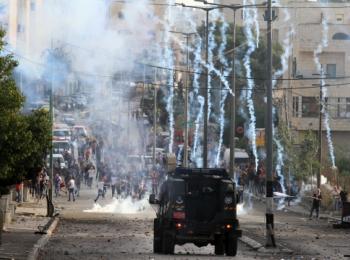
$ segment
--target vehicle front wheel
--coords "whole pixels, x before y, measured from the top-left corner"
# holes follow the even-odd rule
[[[223,235],[218,235],[216,236],[215,237],[215,255],[223,255],[225,251],[223,250],[225,250],[224,246]]]
[[[158,219],[154,219],[154,230],[153,247],[153,252],[156,253],[161,253],[162,251],[162,231],[160,226],[159,223]]]
[[[163,232],[162,243],[162,253],[167,254],[174,254],[175,244],[175,235],[173,231],[166,230]]]
[[[236,256],[237,252],[237,247],[238,241],[237,237],[234,236],[230,234],[229,233],[226,237],[225,245],[226,253],[227,256]]]

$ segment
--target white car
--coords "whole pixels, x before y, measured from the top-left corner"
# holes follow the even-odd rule
[[[70,142],[68,141],[55,141],[57,140],[53,141],[53,152],[56,154],[62,153],[61,154],[65,151],[69,151],[67,152],[71,154],[72,152],[72,147]]]
[[[77,137],[87,137],[88,135],[87,131],[85,126],[81,125],[76,125],[72,128],[73,134]]]
[[[53,165],[58,164],[60,169],[66,169],[67,167],[67,165],[62,154],[53,154]],[[47,155],[47,166],[49,169],[50,165],[50,155]]]
[[[53,132],[53,140],[58,141],[69,141],[70,143],[71,139],[71,133],[69,129],[54,129]]]

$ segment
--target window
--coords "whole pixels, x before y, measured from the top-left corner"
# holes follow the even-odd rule
[[[123,12],[119,11],[121,12],[118,12],[118,18],[122,20],[125,18]]]
[[[347,116],[345,117],[350,118],[350,98],[346,98],[346,112]]]
[[[334,40],[350,40],[350,36],[348,34],[342,33],[335,33],[332,38]]]
[[[319,115],[319,103],[316,97],[302,97],[302,117],[318,117]]]
[[[299,117],[299,98],[298,96],[294,96],[293,99],[293,117]]]
[[[344,19],[344,14],[336,14],[336,23],[341,24],[343,23]]]
[[[350,118],[350,98],[336,97],[338,98],[328,98],[333,102],[328,105],[329,109],[328,110],[331,116],[331,117],[336,118],[342,119],[346,118]]]
[[[335,78],[336,76],[336,64],[327,64],[326,67],[326,77],[331,78]]]
[[[292,77],[296,77],[297,67],[297,61],[296,57],[293,58],[292,69]]]

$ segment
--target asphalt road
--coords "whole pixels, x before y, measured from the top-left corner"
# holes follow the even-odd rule
[[[198,248],[193,245],[176,246],[174,256],[156,255],[152,253],[153,230],[152,225],[155,214],[152,208],[146,204],[139,203],[135,206],[131,201],[122,204],[111,200],[110,196],[104,200],[99,201],[100,206],[94,206],[93,200],[95,196],[95,190],[84,189],[76,202],[68,202],[66,197],[60,197],[55,204],[61,208],[60,221],[56,231],[47,244],[41,251],[41,259],[82,259],[86,260],[91,259],[211,259],[216,258],[213,246]],[[309,221],[305,216],[287,211],[278,211],[275,216],[276,220],[275,230],[278,249],[270,251],[256,250],[242,242],[239,243],[239,252],[235,259],[346,259],[344,255],[350,254],[350,234],[347,230],[333,230],[326,220],[315,220]],[[264,233],[264,207],[262,203],[256,202],[253,208],[240,216],[241,225],[245,235],[263,245],[265,240]],[[291,249],[291,252],[281,251],[281,248]],[[219,258],[230,259],[225,257]]]

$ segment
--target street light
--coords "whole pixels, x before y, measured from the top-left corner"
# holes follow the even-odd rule
[[[206,69],[206,77],[205,92],[204,97],[205,101],[204,106],[204,119],[203,140],[203,167],[206,168],[208,167],[208,102],[209,80],[209,67],[208,60],[209,38],[208,36],[209,32],[209,12],[213,10],[220,9],[224,8],[218,6],[214,7],[209,7],[211,8],[206,7],[194,6],[186,5],[182,3],[183,4],[177,4],[177,5],[184,7],[202,10],[206,12],[206,51],[205,55]]]
[[[187,47],[186,54],[186,65],[187,69],[186,70],[185,91],[185,113],[184,111],[185,117],[184,137],[184,159],[183,157],[184,163],[184,167],[188,167],[188,119],[189,121],[188,114],[188,99],[189,79],[189,69],[190,71],[189,64],[189,39],[191,36],[196,34],[196,32],[187,33],[183,32],[173,31],[169,31],[172,33],[180,34],[186,37],[186,49]]]

